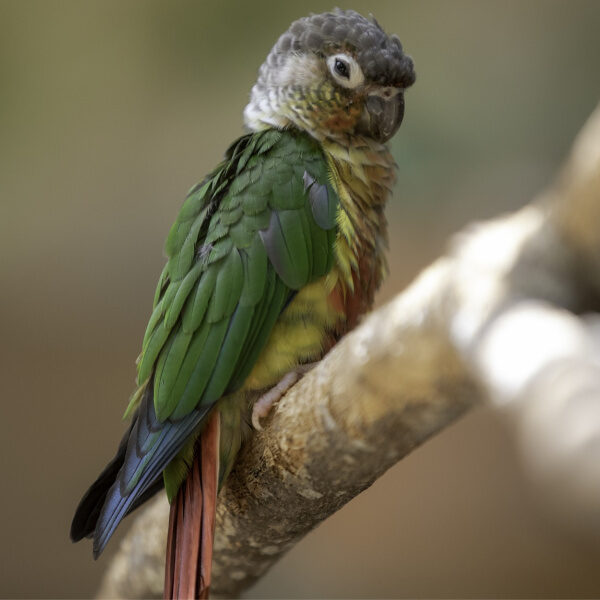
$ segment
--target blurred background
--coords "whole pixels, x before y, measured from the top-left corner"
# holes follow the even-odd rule
[[[0,596],[5,597],[91,597],[119,541],[115,539],[95,564],[89,543],[71,544],[68,537],[69,520],[82,493],[112,455],[124,428],[120,418],[133,387],[134,367],[163,259],[162,244],[188,189],[216,164],[231,141],[242,133],[241,114],[258,67],[277,38],[295,18],[333,8],[329,2],[129,1],[0,1],[0,352],[3,491],[0,501]],[[417,83],[407,94],[405,123],[391,145],[400,167],[395,195],[389,207],[391,276],[379,296],[380,304],[396,294],[445,248],[450,235],[467,223],[520,207],[551,181],[573,138],[600,98],[600,2],[354,1],[343,7],[374,14],[386,30],[397,33],[416,63]],[[596,533],[573,527],[547,509],[543,493],[531,483],[509,426],[489,409],[480,409],[428,442],[293,549],[247,597],[544,596],[600,596],[600,541]]]

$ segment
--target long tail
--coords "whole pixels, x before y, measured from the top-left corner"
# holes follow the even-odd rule
[[[214,409],[196,445],[193,464],[186,480],[182,485],[171,507],[167,544],[164,598],[208,598],[211,580],[211,570],[214,536],[216,503],[218,487],[220,431],[220,412]]]

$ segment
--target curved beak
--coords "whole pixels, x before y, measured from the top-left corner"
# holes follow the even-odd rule
[[[386,142],[396,133],[402,122],[404,114],[404,97],[403,90],[398,88],[385,88],[380,91],[371,94],[367,96],[361,118],[357,126],[357,131],[382,143]]]

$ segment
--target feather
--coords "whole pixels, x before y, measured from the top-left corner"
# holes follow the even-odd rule
[[[248,333],[254,311],[254,306],[244,307],[238,305],[231,319],[214,368],[201,400],[201,404],[211,404],[215,402],[222,396],[230,381]]]
[[[168,263],[168,272],[171,279],[176,280],[180,279],[185,276],[192,264],[194,256],[196,244],[200,231],[205,222],[208,212],[207,206],[196,218],[190,226],[185,222],[181,222],[177,221],[171,230],[166,245],[167,251],[171,257]]]
[[[189,413],[194,407],[203,391],[210,374],[202,369],[203,363],[200,362],[208,359],[207,355],[203,354],[212,325],[205,321],[199,329],[195,332],[178,374],[176,381],[171,393],[174,400],[174,407],[171,416],[173,419],[177,419]],[[189,405],[181,401],[183,394],[188,386],[197,391],[197,397],[190,393],[189,397],[191,400]]]
[[[266,209],[268,204],[269,196],[266,191],[258,190],[251,190],[244,194],[242,201],[243,210],[245,215],[257,215],[263,213]]]
[[[204,269],[204,265],[200,262],[197,262],[189,271],[179,285],[176,293],[168,308],[165,313],[164,321],[167,328],[171,329],[175,324],[178,318],[184,303],[188,297],[194,285],[195,285]]]
[[[287,211],[272,211],[269,226],[266,230],[260,231],[260,235],[271,263],[279,276],[287,286],[293,289],[298,289],[307,283],[309,275],[309,266],[305,240],[301,224],[298,219],[298,211],[291,210]]]
[[[241,306],[253,306],[258,303],[262,296],[265,286],[267,274],[267,256],[263,245],[259,237],[255,236],[252,245],[248,248],[239,251],[243,267],[243,284],[239,302]]]
[[[196,406],[201,398],[202,394],[216,364],[217,358],[229,323],[229,319],[223,319],[218,323],[211,324],[207,323],[208,333],[206,340],[203,346],[198,360],[187,381],[180,398],[178,398],[173,394],[174,398],[169,405],[170,407],[174,405],[176,400],[176,406],[173,410],[172,415],[173,420],[182,418],[191,412]]]
[[[339,204],[336,195],[329,189],[327,185],[318,183],[309,173],[305,171],[303,176],[304,186],[308,193],[312,211],[315,221],[320,228],[327,230],[334,228],[336,223],[336,218]]]
[[[198,329],[206,312],[210,300],[214,290],[218,272],[218,267],[212,264],[202,275],[198,283],[195,291],[192,295],[187,307],[184,309],[182,317],[182,326],[184,332],[192,332]]]
[[[178,399],[172,392],[183,362],[186,356],[188,348],[192,339],[192,334],[178,330],[174,330],[171,335],[156,364],[154,380],[155,392],[155,406],[159,420],[162,421],[170,415],[177,404]]]
[[[215,285],[214,291],[209,303],[206,319],[212,323],[219,321],[231,315],[239,299],[241,293],[243,282],[243,270],[241,258],[239,253],[234,247],[220,266]]]
[[[152,332],[144,347],[138,367],[138,376],[137,380],[139,385],[151,375],[156,359],[169,335],[170,331],[162,320]]]

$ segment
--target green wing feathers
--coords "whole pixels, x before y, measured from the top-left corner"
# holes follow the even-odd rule
[[[329,181],[326,162],[317,142],[302,134],[271,130],[242,137],[229,149],[226,160],[206,179],[191,190],[167,239],[166,250],[168,261],[158,283],[153,310],[144,339],[138,366],[138,384],[142,390],[149,380],[154,387],[154,405],[158,421],[182,419],[198,406],[213,404],[222,396],[239,388],[247,377],[266,342],[276,320],[296,290],[328,272],[332,265],[335,234],[335,215],[340,204]],[[132,399],[128,413],[135,407],[141,394],[137,393]]]

